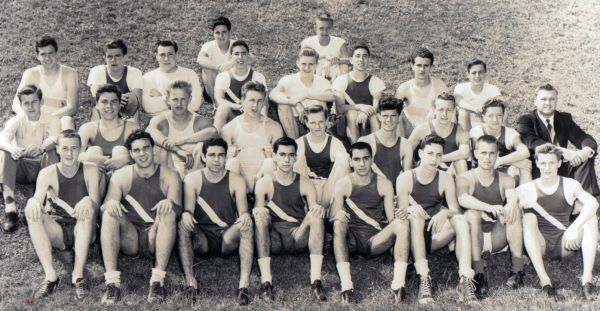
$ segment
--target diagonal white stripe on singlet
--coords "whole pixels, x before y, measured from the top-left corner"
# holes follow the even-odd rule
[[[154,220],[146,211],[137,201],[136,199],[129,195],[128,194],[125,198],[125,199],[133,208],[143,221],[147,223],[154,223]]]
[[[52,199],[51,199],[54,203],[64,210],[70,215],[73,217],[75,216],[75,212],[74,208],[69,205],[68,203],[57,197]]]
[[[228,227],[227,223],[220,219],[220,217],[216,214],[212,208],[202,197],[198,196],[197,200],[196,201],[212,222],[219,226],[219,227],[224,228]]]
[[[240,104],[241,102],[241,101],[233,92],[230,88],[227,88],[225,91],[229,96],[235,103],[236,104]]]
[[[298,223],[298,220],[290,216],[286,213],[276,204],[272,201],[270,201],[270,202],[266,204],[277,216],[283,220],[288,221],[286,222]]]
[[[553,225],[557,228],[563,231],[567,229],[563,224],[554,217],[547,212],[543,207],[539,205],[540,204],[536,202],[530,207],[533,209],[544,218]]]
[[[345,202],[354,213],[362,220],[376,229],[381,230],[383,230],[382,229],[378,222],[372,218],[370,217],[363,211],[349,198],[348,197],[345,201]]]

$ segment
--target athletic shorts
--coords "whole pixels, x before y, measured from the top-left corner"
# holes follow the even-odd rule
[[[564,231],[558,229],[553,232],[545,232],[547,233],[542,232],[546,245],[545,253],[544,257],[555,260],[560,260],[562,257],[562,239]]]
[[[299,224],[285,221],[273,221],[271,225],[271,242],[273,245],[273,240],[277,240],[281,241],[282,251],[286,251],[284,252],[294,254],[300,253],[306,250],[306,247],[301,247],[297,245],[294,237],[295,233],[299,226]]]
[[[226,230],[230,228],[230,227],[223,228],[217,225],[213,224],[204,224],[201,226],[197,224],[192,237],[193,240],[197,238],[195,236],[201,233],[205,236],[207,241],[208,247],[208,253],[202,253],[199,247],[198,243],[194,243],[194,251],[196,255],[201,256],[217,256],[222,257],[228,254],[223,254],[222,250],[223,240],[223,235]]]
[[[63,241],[65,248],[64,250],[67,251],[73,249],[74,243],[75,242],[74,231],[76,224],[76,219],[57,216],[59,217],[53,218],[61,227],[63,235]]]
[[[347,239],[348,245],[348,249],[357,254],[367,257],[371,257],[371,238],[381,231],[369,225],[355,224],[349,224],[348,229],[348,235]]]
[[[344,115],[337,120],[337,132],[339,136],[346,138],[347,136],[346,130],[348,126],[348,123],[347,118],[345,113]],[[371,133],[370,124],[370,122],[368,118],[364,125],[359,125],[359,137],[365,136]]]
[[[486,212],[482,212],[482,218],[481,222],[482,230],[483,233],[490,233],[493,229],[497,221],[497,219],[493,217],[494,216]],[[486,219],[483,218],[488,218]]]
[[[138,253],[136,257],[152,257],[155,251],[150,249],[149,232],[154,224],[142,224],[134,223],[134,226],[137,231],[138,235]]]

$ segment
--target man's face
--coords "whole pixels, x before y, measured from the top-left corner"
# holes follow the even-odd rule
[[[310,133],[319,136],[325,135],[326,125],[326,120],[325,113],[323,112],[320,112],[316,113],[310,113],[306,114],[306,125],[308,128]]]
[[[353,68],[359,71],[365,71],[369,64],[369,60],[370,58],[369,54],[367,50],[362,48],[359,48],[354,51],[352,56],[351,63],[353,66]]]
[[[206,154],[202,154],[202,159],[205,163],[207,168],[214,173],[219,173],[223,171],[225,167],[226,157],[226,152],[224,148],[220,146],[211,146],[207,148]]]
[[[378,115],[378,120],[379,120],[381,124],[383,129],[388,132],[395,131],[397,130],[397,128],[399,121],[399,116],[398,112],[394,109],[390,109],[392,110],[384,110],[379,112]]]
[[[242,106],[244,114],[249,114],[258,117],[262,108],[264,100],[264,95],[258,91],[250,90],[246,92],[245,97],[242,97]]]
[[[57,148],[57,152],[60,157],[60,161],[63,165],[71,167],[79,164],[78,159],[79,154],[81,150],[81,146],[80,141],[76,138],[60,138],[58,142]]]
[[[178,88],[172,88],[169,93],[168,100],[168,104],[173,114],[179,116],[184,115],[187,111],[190,100],[190,96],[186,90]]]
[[[352,151],[350,164],[356,174],[360,176],[364,176],[368,175],[371,171],[373,160],[372,156],[367,149],[356,149]]]
[[[53,67],[57,62],[57,52],[52,45],[42,47],[38,48],[37,58],[38,60],[41,64],[42,65],[47,68]]]
[[[236,67],[243,68],[246,66],[249,53],[247,49],[243,46],[237,45],[239,46],[235,46],[232,50],[232,58],[234,59],[236,63]]]
[[[167,71],[171,70],[175,68],[177,64],[177,54],[173,46],[158,46],[156,56],[156,58],[159,63],[159,67],[163,70]]]
[[[485,114],[483,114],[483,120],[486,126],[491,129],[494,130],[498,130],[501,128],[504,116],[504,114],[501,107],[491,107],[486,110]]]
[[[215,40],[222,43],[224,42],[228,42],[230,39],[230,33],[228,29],[225,25],[219,25],[214,28],[213,32],[213,36]]]
[[[482,169],[489,170],[493,169],[498,155],[498,149],[497,144],[489,143],[481,141],[483,142],[478,142],[476,148],[475,152],[475,156],[478,161],[478,164]]]
[[[558,174],[558,169],[560,165],[560,161],[556,155],[552,153],[548,154],[539,154],[537,157],[536,164],[540,171],[541,178],[546,179],[554,179]]]
[[[318,36],[325,37],[329,36],[329,33],[333,26],[333,23],[329,21],[322,21],[318,19],[316,21],[316,33]]]
[[[130,155],[133,160],[138,167],[142,168],[146,168],[150,167],[153,163],[153,147],[149,139],[141,138],[143,139],[138,139],[132,142],[131,146]]]
[[[116,93],[107,92],[101,94],[96,105],[96,106],[100,113],[102,118],[108,120],[113,120],[118,117],[118,115],[120,108],[120,102],[118,97]]]
[[[455,111],[455,104],[449,100],[436,99],[434,106],[434,111],[435,119],[441,124],[449,124],[452,120],[453,115],[454,117]]]
[[[278,169],[283,172],[287,173],[293,170],[293,166],[296,161],[297,157],[296,148],[295,150],[294,146],[280,145],[276,153],[275,154],[274,159]]]
[[[424,79],[428,77],[429,77],[431,66],[431,61],[429,58],[417,57],[414,59],[414,63],[412,66],[413,71],[415,75],[415,78],[420,79]]]
[[[539,113],[545,116],[551,116],[556,109],[557,101],[557,93],[554,91],[540,90],[537,94],[535,101],[535,105]]]
[[[114,49],[107,49],[105,53],[105,58],[107,67],[114,71],[119,71],[123,69],[125,65],[125,56],[120,48],[116,48]]]
[[[31,94],[29,95],[23,95],[20,97],[21,107],[24,111],[30,120],[31,119],[36,119],[39,117],[40,113],[40,106],[41,104],[39,99],[37,95],[35,94]]]
[[[315,73],[317,60],[313,57],[309,56],[301,56],[297,61],[297,67],[300,73],[307,74],[313,74]]]
[[[486,70],[485,70],[483,65],[479,64],[477,65],[472,66],[468,72],[468,76],[469,80],[472,84],[479,85],[483,84],[485,82],[486,74]]]
[[[439,144],[430,144],[419,150],[419,156],[421,160],[420,165],[432,169],[436,169],[441,162],[443,154],[443,146]]]

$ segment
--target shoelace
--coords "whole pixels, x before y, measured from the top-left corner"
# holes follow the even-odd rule
[[[116,287],[114,286],[108,286],[107,289],[107,296],[108,300],[113,300],[116,295]]]
[[[475,291],[476,287],[474,279],[466,278],[466,283],[465,281],[467,288],[467,293],[468,297],[465,297],[471,299],[475,299]]]
[[[48,280],[44,280],[42,287],[40,291],[41,295],[47,295],[49,293],[51,284],[52,282]]]
[[[421,279],[420,290],[422,292],[423,296],[431,296],[431,280],[429,276],[426,277]]]

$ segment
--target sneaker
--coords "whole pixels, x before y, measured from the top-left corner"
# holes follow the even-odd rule
[[[326,299],[326,297],[323,292],[323,288],[321,280],[315,280],[311,286],[311,291],[314,297],[319,301],[325,301]]]
[[[82,278],[78,278],[74,284],[73,284],[75,288],[75,294],[77,299],[80,300],[84,299],[87,295],[88,294],[87,290],[87,286],[85,280]]]
[[[2,230],[6,233],[11,233],[15,231],[17,229],[19,220],[18,215],[16,212],[9,212],[5,214],[5,219],[3,224],[2,225]]]
[[[189,286],[184,289],[185,296],[189,298],[192,302],[196,302],[197,298],[197,297],[199,293],[198,289],[192,286]]]
[[[401,305],[404,300],[405,302],[406,298],[406,291],[404,287],[399,288],[401,289],[395,290],[393,291],[394,305]]]
[[[513,289],[516,289],[522,286],[523,286],[523,281],[525,274],[523,271],[520,271],[515,273],[513,272],[510,273],[508,278],[506,282],[505,283],[506,286]]]
[[[266,282],[261,284],[261,291],[260,295],[261,299],[265,300],[272,301],[274,300],[273,287],[273,286],[270,282]]]
[[[585,283],[582,287],[582,291],[584,299],[590,301],[595,300],[596,294],[596,287],[591,282],[587,282],[589,283]]]
[[[476,286],[475,291],[477,298],[482,299],[486,297],[488,293],[488,283],[484,273],[477,273],[475,276],[474,281]]]
[[[564,299],[564,297],[563,296],[558,294],[554,286],[552,285],[546,285],[542,287],[542,292],[545,293],[548,298],[552,298],[556,301],[559,301]]]
[[[432,296],[431,283],[431,279],[429,275],[424,276],[418,275],[417,274],[419,284],[418,297],[418,302],[423,305],[425,304],[432,303],[434,300]]]
[[[474,280],[465,276],[461,276],[460,281],[458,286],[459,300],[461,302],[469,303],[476,302],[477,298],[475,294],[476,285]]]
[[[151,286],[150,287],[147,299],[148,302],[151,303],[161,302],[164,298],[164,286],[161,285],[160,282],[152,282]]]
[[[354,303],[353,290],[354,289],[350,289],[350,290],[343,291],[341,294],[342,298],[342,303],[350,304]]]
[[[240,306],[244,306],[249,304],[250,300],[249,292],[247,288],[240,288],[239,290],[238,288],[237,300],[238,298],[238,303]]]
[[[34,294],[33,298],[36,299],[40,299],[48,296],[52,294],[56,291],[58,287],[60,282],[60,278],[58,278],[54,281],[44,280],[40,287]]]
[[[121,296],[121,289],[117,285],[110,283],[112,284],[107,284],[105,293],[103,295],[101,299],[101,301],[102,305],[107,306],[111,306],[115,304],[120,300]]]

